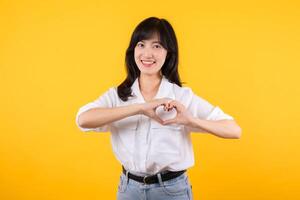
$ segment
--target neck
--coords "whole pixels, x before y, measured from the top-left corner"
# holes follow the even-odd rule
[[[146,75],[141,73],[139,79],[139,84],[141,92],[150,93],[157,90],[159,86],[162,79],[162,75],[158,74],[152,75]]]

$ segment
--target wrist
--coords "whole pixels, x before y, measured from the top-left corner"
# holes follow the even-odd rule
[[[191,115],[188,117],[188,122],[187,126],[195,128],[197,127],[197,119]]]
[[[136,109],[136,114],[143,114],[144,113],[143,108],[143,103],[137,103],[134,105]]]

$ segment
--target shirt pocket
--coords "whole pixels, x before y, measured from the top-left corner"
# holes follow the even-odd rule
[[[172,163],[175,163],[181,160],[182,155],[183,127],[182,125],[171,124],[169,125],[162,125],[157,122],[153,122],[151,125],[151,148],[149,156],[150,163],[157,166],[160,168],[166,167]]]
[[[138,116],[129,116],[131,117],[124,118],[120,120],[114,122],[113,125],[116,131],[113,136],[116,145],[115,147],[117,150],[121,155],[125,155],[132,156],[134,152],[134,145],[136,132],[138,128],[138,124],[139,118]]]

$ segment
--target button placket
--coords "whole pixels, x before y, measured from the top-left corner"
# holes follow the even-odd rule
[[[146,140],[146,144],[149,144],[150,142],[151,137],[150,136],[151,123],[151,119],[149,118],[148,117],[147,124],[147,129]]]
[[[140,114],[139,121],[138,125],[139,124],[137,128],[136,139],[135,143],[136,147],[135,158],[136,162],[140,164],[139,165],[140,170],[145,171],[145,167],[144,163],[146,162],[147,148],[147,133],[146,128],[144,121],[145,120],[143,116],[141,115]]]
[[[151,128],[152,124],[151,122],[151,118],[148,119],[148,124],[147,137],[148,135],[147,140],[147,148],[145,157],[145,161],[144,164],[146,170],[147,166],[148,158],[151,146]]]

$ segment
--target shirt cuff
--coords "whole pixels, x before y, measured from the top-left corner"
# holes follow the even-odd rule
[[[215,107],[214,107],[210,114],[206,117],[206,120],[225,120],[225,119],[229,120],[233,120],[234,118],[231,116],[225,113],[217,106]]]
[[[85,128],[80,126],[79,123],[79,117],[81,113],[82,115],[82,113],[94,108],[96,108],[99,106],[96,106],[92,103],[90,103],[85,106],[81,107],[77,113],[76,118],[76,124],[79,129],[84,132],[88,132],[92,131],[97,132],[106,132],[110,130],[110,126],[109,125],[105,125],[100,127],[92,128]]]

